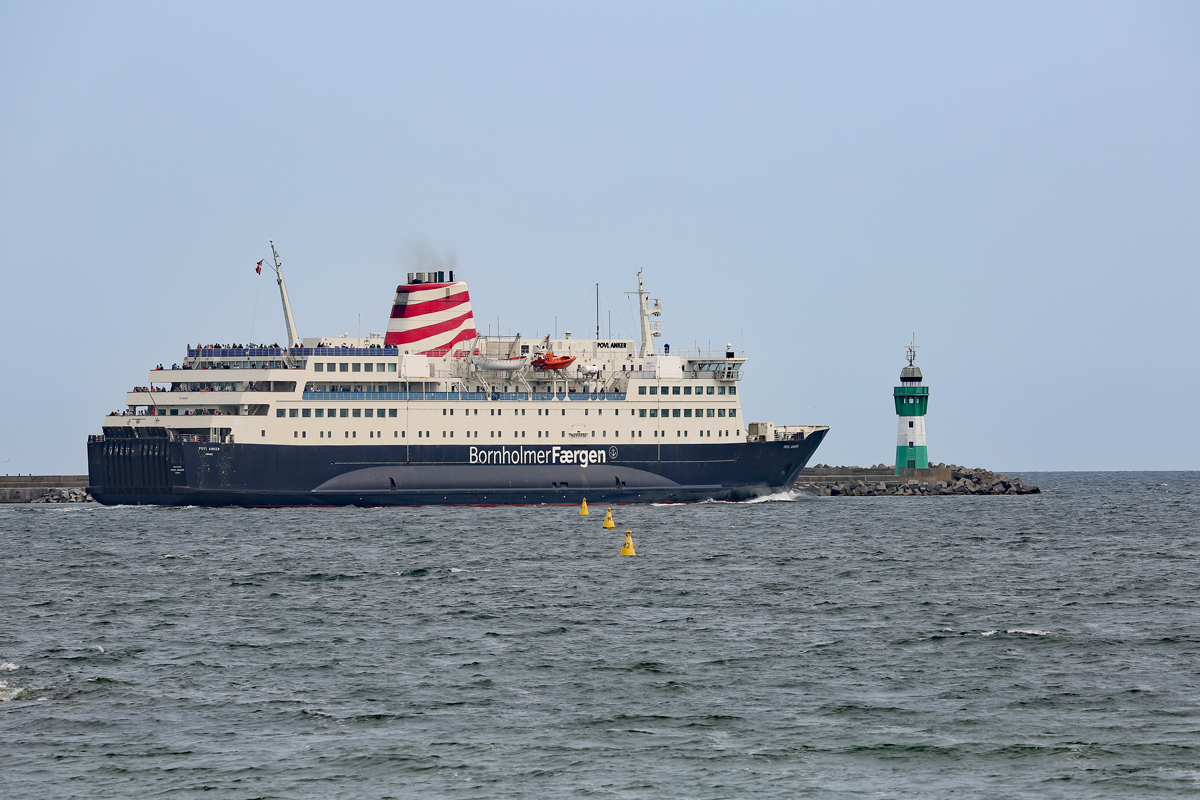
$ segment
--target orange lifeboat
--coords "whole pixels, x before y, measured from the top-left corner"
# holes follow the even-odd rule
[[[574,363],[576,359],[575,357],[566,357],[556,356],[551,352],[548,351],[544,353],[540,353],[533,359],[532,363],[534,367],[540,370],[562,370]]]

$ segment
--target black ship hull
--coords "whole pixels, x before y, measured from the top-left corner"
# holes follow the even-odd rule
[[[177,441],[168,437],[134,438],[95,437],[88,444],[90,494],[102,504],[229,506],[377,506],[547,504],[610,503],[695,502],[709,499],[738,501],[776,493],[790,487],[824,438],[825,430],[818,430],[800,440],[727,444],[610,444],[591,441],[561,445],[415,445],[293,446]]]

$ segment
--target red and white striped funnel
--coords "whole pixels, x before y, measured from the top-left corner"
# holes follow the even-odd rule
[[[414,354],[426,354],[432,351],[445,351],[459,342],[473,339],[477,336],[467,284],[462,282],[405,284],[398,287],[384,343]]]

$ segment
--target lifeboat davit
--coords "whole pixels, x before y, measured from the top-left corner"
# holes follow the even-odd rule
[[[561,370],[566,368],[576,361],[575,357],[556,356],[551,352],[546,352],[537,354],[532,363],[534,367],[541,370]]]

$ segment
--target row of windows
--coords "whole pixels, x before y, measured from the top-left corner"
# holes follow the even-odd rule
[[[708,387],[698,386],[694,388],[696,395],[704,394],[706,389],[707,395],[736,395],[737,391],[736,386],[706,386]],[[689,385],[681,386],[662,386],[662,394],[680,395],[682,390],[682,395],[691,395],[693,387]],[[638,395],[657,395],[659,387],[654,385],[649,386],[641,385],[638,389]]]
[[[733,418],[737,416],[737,408],[728,409],[722,408],[714,409],[710,408],[706,409],[700,408],[695,410],[695,417],[706,417],[710,418],[717,417],[723,418],[727,416]],[[676,408],[672,409],[662,409],[662,417],[681,418],[681,409]],[[648,416],[654,418],[658,416],[658,409],[638,409],[638,416],[643,418]],[[685,407],[682,411],[682,418],[691,418],[693,414],[693,409]]]
[[[398,416],[398,409],[349,408],[331,409],[292,408],[288,409],[279,408],[275,410],[277,418],[316,417],[364,418],[383,417],[395,418]],[[684,408],[662,409],[662,417],[684,418],[701,417],[736,418],[737,408],[698,409]],[[638,418],[658,418],[660,409],[643,409],[638,409]],[[454,409],[443,409],[443,415],[454,415]],[[492,409],[494,415],[498,416],[501,409]],[[514,413],[519,411],[522,416],[525,409],[514,409]],[[465,409],[468,416],[473,409]],[[619,410],[613,410],[615,415],[619,415]],[[598,415],[602,415],[602,410],[598,410]],[[589,412],[585,408],[585,416]],[[561,412],[565,415],[565,409]]]
[[[690,435],[688,430],[675,430],[676,438],[686,438]],[[319,438],[333,438],[333,431],[318,431]],[[307,431],[293,431],[293,438],[307,438]],[[383,438],[383,431],[369,431],[369,438]],[[667,431],[661,431],[654,430],[652,434],[654,438],[667,437]],[[357,438],[357,431],[343,431],[344,438]],[[466,438],[479,438],[480,431],[466,431]],[[489,438],[503,438],[503,433],[499,431],[489,431]],[[393,438],[406,438],[406,431],[393,431]],[[455,438],[455,431],[442,431],[442,438]],[[526,438],[526,431],[513,431],[513,438]],[[550,438],[550,431],[537,431],[537,438]],[[427,431],[417,431],[418,438],[431,438],[431,433]],[[631,437],[638,438],[643,438],[643,431],[629,431]],[[713,436],[713,432],[702,430],[698,432],[701,438]],[[728,430],[717,430],[717,437],[728,437],[730,434]],[[600,431],[601,438],[607,438],[607,431]],[[560,431],[560,438],[566,438],[566,431]],[[620,431],[614,431],[614,438],[620,438]],[[596,431],[591,431],[591,438],[596,438]],[[262,437],[266,437],[266,430],[261,430]]]
[[[371,418],[376,416],[380,418],[387,417],[395,418],[399,415],[396,408],[387,409],[383,408],[376,409],[368,408],[363,409],[357,408],[350,409],[346,408],[337,409],[333,408],[328,409],[318,408],[314,409],[306,408],[299,409],[295,408],[286,409],[276,408],[276,418],[282,418],[286,416],[292,418],[300,417],[307,418],[311,417],[322,418],[327,416],[331,418],[338,417],[344,418],[351,417],[358,418],[362,417]]]
[[[276,418],[323,417],[360,418],[384,417],[397,418],[398,408],[332,408],[328,409],[318,408],[276,408]],[[695,417],[737,417],[737,408],[695,409],[694,413]],[[693,417],[693,409],[689,408],[662,409],[662,417],[689,418]],[[648,409],[642,408],[637,410],[640,418],[655,418],[659,416],[659,408]],[[460,409],[465,415],[478,414],[478,409]],[[454,416],[455,408],[443,409],[443,415]],[[524,416],[526,409],[512,409],[515,416]],[[492,409],[490,416],[501,416],[503,409]],[[549,415],[550,409],[538,409],[538,415]],[[610,409],[614,416],[619,416],[619,409]],[[589,415],[590,409],[584,408],[584,416]],[[603,409],[596,409],[598,416],[603,414]],[[566,416],[566,409],[560,409],[561,415]]]
[[[397,372],[397,366],[395,362],[385,363],[334,362],[313,362],[314,371],[319,372],[361,372]]]
[[[332,431],[318,431],[319,438],[334,438]],[[307,431],[293,431],[293,438],[307,438]],[[368,431],[370,438],[383,438],[383,431]],[[357,438],[357,431],[343,431],[345,438]],[[404,431],[393,431],[394,438],[406,438]],[[261,430],[262,437],[266,437],[266,430]]]

